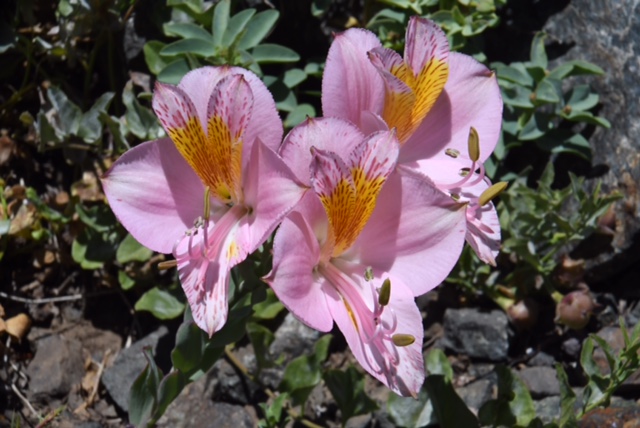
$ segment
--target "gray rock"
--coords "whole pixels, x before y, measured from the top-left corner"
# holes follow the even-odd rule
[[[524,368],[518,372],[516,372],[520,378],[525,384],[529,390],[533,398],[540,398],[560,394],[560,385],[556,375],[556,370],[551,367],[528,367]]]
[[[123,411],[127,412],[129,407],[129,393],[132,385],[135,380],[144,369],[147,363],[143,353],[143,347],[151,347],[155,351],[158,343],[162,337],[168,334],[168,330],[165,326],[161,326],[158,330],[148,335],[135,343],[131,346],[121,351],[116,358],[113,365],[105,370],[102,377],[102,382],[110,396],[114,401]]]
[[[601,254],[588,265],[590,282],[601,281],[631,266],[640,259],[638,232],[640,228],[640,186],[640,129],[640,86],[638,82],[640,47],[640,0],[572,0],[564,10],[550,19],[544,29],[549,34],[552,41],[574,45],[560,60],[582,59],[593,63],[604,69],[605,75],[587,80],[601,97],[602,109],[599,114],[611,121],[612,129],[597,128],[590,140],[593,151],[593,165],[605,165],[609,170],[601,177],[603,193],[618,191],[623,197],[616,205],[615,235],[611,244],[616,251]],[[630,287],[624,289],[633,290],[638,287]]]
[[[284,361],[288,361],[311,351],[314,345],[321,335],[320,332],[310,328],[300,322],[290,313],[286,315],[282,325],[275,331],[275,339],[271,345],[269,350],[274,358],[278,358],[282,355],[286,356]]]
[[[27,368],[26,372],[30,380],[29,385],[29,398],[36,401],[51,398],[61,398],[66,396],[70,393],[73,386],[81,382],[85,372],[81,343],[75,340],[66,338],[60,335],[51,335],[43,337],[36,342],[37,349],[34,357]]]
[[[544,352],[539,352],[531,358],[527,363],[530,366],[542,366],[551,367],[555,364],[555,360],[553,356],[548,354]]]
[[[492,398],[494,383],[487,379],[481,379],[467,385],[455,389],[458,394],[469,408],[477,412],[483,404]]]
[[[581,343],[576,337],[571,337],[563,342],[561,346],[561,350],[569,357],[573,359],[578,359],[581,351]]]
[[[462,309],[447,309],[444,315],[443,325],[445,334],[443,340],[444,346],[455,352],[465,354],[469,357],[494,361],[502,361],[506,359],[509,345],[508,338],[508,320],[504,311],[496,310],[489,312],[481,312],[476,309],[464,308]]]
[[[232,402],[244,404],[252,403],[255,395],[260,391],[260,387],[255,383],[242,374],[225,359],[219,359],[214,365],[211,371],[210,376],[213,382],[213,396],[215,400]],[[233,350],[235,355],[250,372],[255,372],[255,356],[252,345]]]
[[[560,400],[560,396],[549,396],[551,397],[546,397],[540,400],[534,401],[535,414],[546,424],[551,422],[559,418],[561,410]]]

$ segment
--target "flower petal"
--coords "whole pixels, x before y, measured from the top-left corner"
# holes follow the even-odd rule
[[[396,393],[405,396],[416,396],[424,380],[424,365],[422,353],[423,331],[421,315],[414,301],[412,292],[398,280],[392,278],[390,300],[382,312],[381,321],[386,326],[396,325],[395,332],[412,336],[416,339],[410,346],[398,347],[388,339],[378,338],[371,340],[365,332],[365,327],[361,322],[374,321],[360,319],[359,311],[352,307],[353,303],[346,303],[349,299],[336,292],[327,294],[327,302],[333,318],[343,334],[352,352],[364,369]],[[360,294],[360,299],[370,307],[373,306],[371,293],[367,293],[367,284],[351,291]],[[362,316],[366,316],[368,312],[364,309]],[[353,281],[352,284],[361,283],[361,281]]]
[[[473,126],[478,132],[480,143],[480,161],[484,162],[492,153],[499,138],[503,105],[499,87],[495,75],[484,66],[469,56],[457,53],[449,53],[449,77],[442,93],[424,120],[403,147],[400,156],[401,163],[434,158],[434,162],[439,162],[447,148],[455,149],[466,156],[469,130]]]
[[[253,110],[245,134],[245,141],[243,159],[248,159],[251,151],[251,147],[256,137],[260,137],[263,142],[273,150],[277,150],[282,139],[283,127],[272,96],[264,84],[254,73],[240,67],[221,66],[217,67],[205,66],[192,71],[186,74],[178,85],[191,99],[197,110],[202,124],[208,122],[208,108],[211,95],[218,82],[225,77],[232,75],[242,75],[250,87],[253,97]]]
[[[382,80],[368,59],[367,52],[381,45],[377,37],[371,31],[353,28],[337,35],[329,50],[322,82],[322,103],[323,117],[339,117],[350,121],[362,128],[360,121],[362,111],[370,111],[377,114],[381,113],[384,103],[384,88]]]
[[[396,172],[390,176],[380,194],[378,203],[368,223],[351,249],[346,252],[344,257],[359,261],[363,265],[372,267],[374,271],[388,272],[399,279],[410,288],[415,296],[420,295],[434,288],[445,279],[457,261],[461,251],[466,230],[465,223],[465,206],[454,202],[451,198],[438,190],[427,178],[402,167],[402,172]]]
[[[265,280],[272,288],[283,304],[299,319],[307,325],[317,330],[325,332],[331,330],[333,322],[328,309],[325,296],[325,279],[314,274],[314,269],[319,260],[319,246],[315,235],[299,212],[294,211],[283,221],[274,238],[273,257],[273,269]]]
[[[416,16],[410,18],[406,33],[406,42],[404,55],[404,59],[416,76],[420,75],[422,71],[426,68],[431,61],[436,60],[442,63],[448,63],[449,45],[446,35],[436,23],[430,20]]]
[[[286,136],[279,152],[282,158],[292,171],[300,182],[307,186],[311,184],[310,166],[312,161],[311,147],[322,150],[333,152],[342,158],[346,160],[356,146],[363,141],[364,135],[350,122],[336,118],[309,118],[304,122],[292,129],[290,133]]]
[[[248,253],[255,251],[269,236],[283,219],[300,200],[303,196],[307,189],[301,185],[281,158],[258,139],[253,148],[250,161],[246,170],[243,184],[245,197],[244,204],[248,211],[240,222],[236,236],[238,245]]]
[[[152,250],[164,253],[171,253],[174,244],[193,224],[194,220],[204,212],[204,185],[177,150],[169,138],[147,142],[137,146],[123,154],[102,177],[103,187],[112,209],[125,228],[141,243]]]

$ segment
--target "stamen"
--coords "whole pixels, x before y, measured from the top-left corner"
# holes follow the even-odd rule
[[[374,278],[372,267],[367,267],[365,270],[364,277],[367,282],[372,281]]]
[[[452,148],[448,148],[445,150],[445,154],[453,158],[457,158],[460,154],[461,153],[457,150]]]
[[[403,347],[408,346],[414,343],[415,341],[415,337],[411,335],[407,334],[395,334],[392,336],[392,340],[395,345],[399,347]]]
[[[501,182],[494,184],[483,192],[480,196],[477,203],[481,206],[483,206],[496,197],[501,193],[507,188],[508,184],[507,182]]]
[[[384,280],[380,290],[378,298],[378,302],[381,306],[385,306],[388,305],[390,298],[390,291],[391,283],[389,278],[388,278]]]
[[[468,176],[470,172],[469,168],[463,168],[459,171],[459,175],[463,177],[467,177]]]
[[[452,199],[456,202],[458,202],[460,200],[461,196],[459,194],[455,193],[451,193],[450,195]]]
[[[470,127],[470,130],[468,140],[468,150],[470,158],[474,163],[478,161],[480,157],[479,136],[477,131],[474,127]]]
[[[203,216],[205,223],[209,221],[210,215],[210,195],[211,191],[209,186],[205,186],[204,201],[204,216]]]
[[[177,260],[173,259],[175,260],[170,260],[159,262],[157,266],[158,270],[162,271],[163,270],[167,270],[173,268],[177,266]]]

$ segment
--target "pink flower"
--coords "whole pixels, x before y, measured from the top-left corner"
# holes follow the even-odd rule
[[[446,36],[436,24],[426,19],[412,16],[407,29],[404,59],[394,51],[382,47],[376,36],[367,30],[351,29],[337,35],[330,49],[323,78],[322,101],[324,115],[347,119],[358,125],[364,133],[396,128],[401,146],[398,162],[400,169],[417,171],[429,177],[437,187],[468,207],[463,213],[467,219],[466,239],[482,260],[493,265],[499,248],[500,230],[496,209],[490,201],[480,204],[481,196],[492,185],[484,174],[483,163],[494,150],[499,138],[502,114],[502,100],[495,75],[483,65],[466,55],[450,52]],[[475,147],[471,151],[469,143],[470,138],[475,138]]]
[[[422,348],[423,329],[421,317],[413,298],[436,286],[446,277],[459,256],[464,239],[464,219],[457,212],[461,207],[430,184],[424,177],[394,172],[400,145],[394,131],[380,131],[366,137],[351,123],[336,118],[308,119],[290,132],[281,146],[281,154],[299,180],[312,189],[283,221],[274,239],[273,270],[266,279],[285,306],[304,323],[320,331],[329,331],[335,322],[343,333],[354,355],[366,370],[398,394],[416,396],[424,379]]]
[[[300,199],[305,191],[275,151],[279,146],[282,135],[282,126],[272,97],[262,82],[253,73],[237,67],[205,67],[187,73],[178,86],[157,83],[153,99],[153,107],[169,137],[144,143],[128,151],[106,172],[102,180],[106,195],[114,212],[124,226],[143,245],[162,253],[174,253],[181,283],[196,323],[211,336],[225,324],[228,311],[228,289],[230,269],[243,260],[266,240],[282,219]]]

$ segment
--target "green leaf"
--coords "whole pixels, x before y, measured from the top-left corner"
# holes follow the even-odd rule
[[[353,367],[349,366],[346,371],[334,370],[330,370],[325,373],[323,378],[342,413],[342,423],[345,424],[348,419],[354,416],[371,413],[378,408],[375,402],[367,396],[364,390],[364,376]]]
[[[312,390],[321,380],[321,364],[327,358],[328,348],[332,336],[327,334],[320,338],[316,343],[313,354],[309,355],[304,355],[294,359],[286,366],[282,381],[279,386],[280,391],[290,393],[295,405],[304,403]]]
[[[199,39],[211,43],[212,41],[212,35],[200,26],[187,22],[170,22],[164,24],[163,27],[164,33],[168,36],[173,36],[180,37],[184,39]]]
[[[105,205],[95,205],[89,208],[78,202],[75,206],[75,211],[82,222],[94,230],[100,232],[107,232],[113,229],[116,223],[116,220],[111,209]]]
[[[256,63],[286,63],[299,61],[300,57],[296,52],[291,49],[281,45],[273,44],[262,44],[253,48],[251,54]]]
[[[313,0],[311,6],[311,12],[313,17],[319,18],[325,15],[329,9],[329,8],[331,4],[331,0]]]
[[[588,110],[596,106],[599,101],[599,96],[596,94],[591,92],[591,88],[587,85],[575,85],[568,93],[565,98],[565,105],[570,106],[572,110]]]
[[[447,382],[451,382],[453,378],[453,370],[446,356],[442,350],[435,348],[433,348],[427,356],[425,364],[426,364],[426,369],[429,375],[443,375]]]
[[[159,288],[154,287],[142,295],[135,305],[135,310],[140,311],[149,311],[157,318],[163,320],[176,318],[183,313],[185,305],[168,292]]]
[[[534,113],[524,125],[520,131],[518,137],[520,140],[525,141],[534,140],[542,137],[545,133],[549,131],[551,123],[548,116],[544,114],[540,113]]]
[[[212,24],[213,46],[216,47],[222,46],[222,41],[228,25],[230,16],[230,0],[220,0],[215,7],[214,11]]]
[[[151,352],[150,348],[144,348],[144,355],[147,360],[147,365],[134,382],[130,391],[129,400],[129,421],[136,426],[145,426],[155,409],[157,402],[157,392],[158,386],[163,375],[162,371],[156,365]]]
[[[535,418],[535,409],[530,395],[523,382],[513,374],[509,368],[500,365],[495,368],[498,378],[498,398],[485,403],[480,409],[478,414],[481,425],[487,425],[526,426]]]
[[[174,348],[171,353],[171,360],[174,367],[184,373],[188,373],[197,367],[201,360],[206,346],[206,333],[201,329],[192,321],[189,322],[185,321],[180,326],[176,334],[176,343]]]
[[[185,58],[180,58],[168,64],[158,75],[158,80],[164,83],[174,84],[178,84],[184,75],[191,70],[191,69]]]
[[[72,257],[75,262],[79,263],[82,268],[88,270],[94,270],[103,267],[104,263],[113,259],[115,249],[113,243],[110,242],[109,235],[105,233],[101,233],[89,228],[85,228],[73,241],[71,251]]]
[[[553,83],[548,79],[543,79],[538,85],[535,92],[537,102],[552,103],[556,103],[560,102],[560,97],[557,90]]]
[[[545,49],[544,41],[546,37],[546,34],[542,32],[538,32],[534,37],[531,47],[530,58],[531,63],[541,68],[546,69],[548,65],[548,60],[547,55]]]
[[[173,371],[164,377],[159,384],[158,389],[158,397],[156,406],[151,423],[155,426],[155,422],[160,418],[167,408],[178,396],[187,384],[188,382],[183,373],[179,371]]]
[[[284,308],[284,307],[273,291],[273,290],[269,288],[266,293],[266,297],[265,300],[253,305],[254,315],[253,313],[253,318],[260,320],[269,320],[275,318]]]
[[[134,261],[140,262],[144,262],[150,259],[153,253],[153,251],[145,247],[136,240],[131,234],[127,234],[118,247],[116,254],[116,259],[118,262],[123,264]]]
[[[437,422],[436,417],[431,400],[430,400],[425,388],[422,388],[419,392],[417,399],[410,397],[402,397],[395,394],[390,394],[387,404],[387,408],[389,415],[396,426],[405,427],[421,427],[435,425]]]
[[[577,422],[574,409],[576,397],[568,381],[567,375],[560,363],[556,363],[556,367],[557,377],[559,381],[560,389],[560,396],[561,412],[559,422],[560,427],[567,428],[577,428]]]
[[[52,86],[47,89],[47,95],[57,115],[54,126],[60,130],[65,136],[76,135],[78,131],[82,117],[82,113],[79,107],[67,98],[66,94],[59,88]]]
[[[274,334],[267,328],[257,323],[248,323],[246,326],[248,336],[253,346],[256,359],[259,370],[273,366],[269,357],[269,348],[275,338]]]
[[[279,17],[279,11],[272,9],[255,14],[246,26],[246,31],[238,43],[238,48],[246,50],[257,46],[272,30]]]
[[[139,103],[133,91],[133,85],[130,80],[125,86],[122,95],[123,103],[127,109],[125,115],[126,123],[130,131],[138,138],[144,140],[158,138],[160,133],[160,127],[158,120],[153,112]]]
[[[134,287],[136,283],[134,279],[128,276],[125,271],[120,270],[119,272],[118,270],[118,282],[119,282],[122,289],[126,291]]]
[[[307,73],[299,68],[294,68],[286,71],[283,78],[283,82],[288,88],[292,88],[298,85],[302,82],[307,79]]]
[[[294,108],[287,116],[283,124],[287,128],[291,128],[301,123],[309,117],[315,117],[316,114],[315,109],[312,105],[304,103],[296,105]]]
[[[448,380],[442,375],[429,375],[425,380],[424,386],[432,402],[433,408],[438,422],[441,428],[476,427],[480,426],[479,422],[475,415],[471,412],[464,402],[457,394]]]
[[[143,50],[146,63],[149,69],[154,75],[158,75],[168,64],[167,60],[163,58],[160,52],[167,44],[157,41],[153,40],[145,43]]]
[[[82,115],[82,119],[78,131],[78,136],[82,138],[86,144],[93,144],[99,141],[102,136],[103,126],[100,117],[101,113],[105,113],[115,94],[112,92],[106,92],[98,98],[92,107],[87,112]]]
[[[214,56],[216,52],[216,46],[213,42],[191,37],[190,39],[183,39],[169,44],[162,48],[159,55],[168,56],[187,54],[191,54],[204,57]]]
[[[222,40],[222,46],[228,47],[235,43],[240,35],[241,35],[247,26],[247,25],[256,12],[256,10],[252,8],[241,11],[233,16],[230,20]]]

